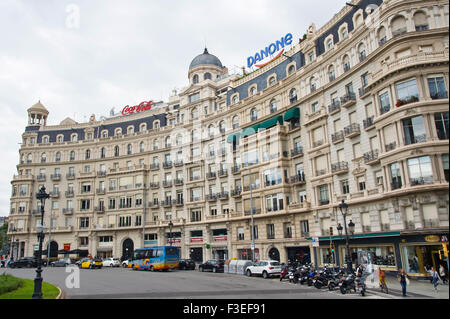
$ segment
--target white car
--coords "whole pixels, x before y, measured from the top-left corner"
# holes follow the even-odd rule
[[[105,258],[102,260],[104,268],[105,267],[120,267],[120,262],[118,258],[114,258],[110,257],[109,258]]]
[[[250,277],[250,276],[255,275],[262,275],[265,279],[273,276],[278,275],[281,273],[281,266],[280,262],[273,260],[264,260],[262,261],[256,262],[252,265],[247,267],[246,271],[246,275]]]

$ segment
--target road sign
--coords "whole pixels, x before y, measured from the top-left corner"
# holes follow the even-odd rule
[[[313,247],[319,247],[319,238],[317,237],[313,237],[312,240]]]

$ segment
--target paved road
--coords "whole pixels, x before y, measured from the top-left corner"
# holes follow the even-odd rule
[[[105,268],[93,270],[85,269],[80,269],[80,288],[67,288],[66,279],[69,274],[65,272],[65,268],[44,268],[42,275],[44,280],[60,287],[64,292],[66,298],[80,298],[84,299],[91,298],[101,299],[114,298],[162,298],[185,299],[207,298],[232,299],[358,299],[362,298],[371,299],[390,298],[394,296],[370,293],[364,297],[354,294],[343,295],[338,291],[331,292],[326,289],[317,289],[313,287],[291,284],[287,282],[279,282],[279,279],[264,279],[260,277],[248,277],[240,275],[217,273],[201,273],[197,271],[183,271],[159,272],[136,271],[122,268]],[[35,277],[35,269],[6,269],[7,273],[18,277],[31,279]],[[0,273],[4,273],[5,269],[1,269]]]

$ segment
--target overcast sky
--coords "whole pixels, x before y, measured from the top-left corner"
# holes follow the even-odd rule
[[[87,121],[91,114],[108,116],[110,108],[115,107],[116,112],[126,104],[134,105],[149,99],[167,101],[172,89],[186,87],[188,67],[194,56],[202,53],[206,44],[210,53],[216,55],[231,72],[240,70],[246,63],[246,58],[287,33],[293,33],[295,44],[313,21],[318,29],[333,17],[345,4],[345,0],[327,0],[315,1],[307,0],[163,0],[119,1],[107,0],[87,1],[42,0],[36,1],[0,0],[0,148],[2,152],[2,166],[0,172],[0,216],[7,216],[9,212],[12,179],[19,161],[19,150],[22,134],[27,123],[27,109],[39,100],[50,111],[48,125],[58,124],[68,116],[79,122]]]

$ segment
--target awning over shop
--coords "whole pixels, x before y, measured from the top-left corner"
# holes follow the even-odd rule
[[[250,135],[257,133],[258,129],[260,124],[256,124],[256,125],[249,127],[243,130],[240,135],[243,139],[244,138]]]
[[[284,119],[285,121],[289,121],[296,118],[299,119],[300,117],[300,111],[298,107],[295,107],[287,111],[284,115]]]
[[[259,129],[267,129],[277,125],[278,122],[281,126],[283,123],[283,117],[280,115],[266,121],[259,124]]]
[[[228,143],[232,143],[238,139],[240,138],[241,134],[242,133],[236,132],[238,133],[231,134],[227,137],[227,141]]]

